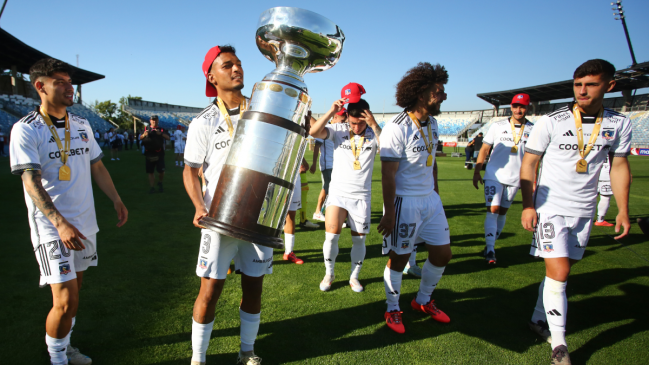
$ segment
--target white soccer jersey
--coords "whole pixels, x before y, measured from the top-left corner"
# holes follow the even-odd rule
[[[175,143],[183,143],[187,142],[182,138],[186,138],[184,133],[180,130],[176,130],[173,136],[175,140]]]
[[[572,104],[539,118],[528,140],[525,152],[543,156],[539,173],[535,195],[535,209],[540,213],[577,217],[592,217],[596,206],[597,184],[601,168],[607,154],[622,157],[629,155],[632,133],[632,127],[629,118],[612,110],[604,109],[602,125],[594,146],[586,158],[589,170],[585,173],[576,173],[576,162],[581,158],[579,154],[575,122],[572,112]],[[594,124],[594,118],[583,117],[584,144],[588,143]]]
[[[605,157],[599,177],[599,181],[608,182],[610,181],[610,159],[608,153]]]
[[[397,196],[426,196],[434,192],[434,184],[433,169],[435,161],[435,153],[438,142],[438,125],[436,119],[432,117],[422,123],[422,129],[432,147],[433,165],[425,166],[429,155],[423,139],[417,127],[404,110],[385,124],[380,137],[381,147],[380,155],[382,161],[391,161],[400,162],[395,178]],[[431,122],[431,136],[428,136],[427,124]]]
[[[333,169],[334,149],[334,145],[332,139],[315,139],[317,143],[321,143],[319,150],[320,155],[319,158],[319,163],[320,171],[327,169]]]
[[[203,167],[203,173],[206,181],[207,189],[204,195],[204,200],[207,208],[209,209],[216,186],[221,172],[231,146],[231,139],[228,130],[227,122],[216,104],[212,103],[193,119],[189,127],[184,154],[185,163],[191,167],[196,168]],[[235,130],[239,118],[240,112],[239,108],[229,110],[229,115]]]
[[[71,138],[69,156],[67,163],[71,171],[71,181],[59,181],[59,169],[62,165],[59,149],[52,134],[39,113],[33,111],[16,123],[11,133],[10,152],[12,173],[20,175],[26,170],[41,170],[41,183],[59,212],[86,237],[98,233],[91,179],[91,165],[99,161],[103,154],[93,135],[89,122],[84,118],[68,112]],[[42,243],[59,239],[58,231],[36,206],[25,189],[24,193],[27,207],[32,240],[35,247]],[[64,144],[65,134],[65,122],[52,119],[56,127],[62,143]]]
[[[329,190],[329,194],[358,199],[371,199],[371,182],[374,163],[374,159],[378,149],[378,140],[373,130],[368,126],[365,131],[363,145],[360,152],[359,161],[361,166],[361,170],[354,170],[353,165],[355,159],[352,153],[352,149],[350,141],[349,126],[346,122],[327,125],[325,128],[327,135],[326,140],[332,140],[334,147],[333,168]],[[360,136],[356,135],[353,137],[354,143],[358,148]]]
[[[511,149],[514,145],[514,137],[509,120],[503,120],[492,125],[483,140],[483,143],[493,146],[493,150],[485,171],[484,180],[494,180],[505,185],[520,187],[520,169],[526,142],[533,128],[533,124],[526,120],[525,127],[518,145],[518,151],[512,154]],[[520,131],[520,124],[516,124],[516,137]]]

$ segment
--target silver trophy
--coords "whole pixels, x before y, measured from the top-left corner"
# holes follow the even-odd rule
[[[264,11],[260,18],[256,35],[257,46],[264,56],[276,64],[277,68],[254,85],[249,108],[238,122],[231,147],[216,188],[208,216],[201,220],[201,225],[225,235],[262,245],[283,249],[283,241],[280,237],[291,200],[294,185],[305,150],[307,133],[305,126],[307,114],[311,106],[311,99],[302,77],[306,72],[321,72],[334,66],[340,58],[345,38],[341,29],[334,23],[322,16],[307,10],[288,7],[277,7]]]

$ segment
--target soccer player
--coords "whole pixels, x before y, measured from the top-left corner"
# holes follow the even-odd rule
[[[333,166],[333,143],[330,139],[326,140],[316,139],[316,143],[313,156],[313,161],[310,172],[315,174],[316,162],[320,153],[319,165],[320,167],[322,182],[322,189],[318,198],[316,209],[313,215],[314,220],[324,221],[325,217],[323,213],[326,199],[329,192],[329,188]],[[335,114],[331,120],[331,124],[346,122],[347,118],[347,110],[344,108]]]
[[[261,297],[264,274],[272,272],[272,248],[258,245],[229,237],[204,228],[199,221],[207,215],[218,180],[229,150],[236,125],[242,114],[247,108],[248,101],[242,94],[244,75],[243,68],[234,48],[230,46],[215,46],[207,52],[202,67],[206,80],[206,97],[215,97],[215,101],[202,111],[190,124],[185,152],[185,165],[183,176],[185,188],[195,207],[193,223],[196,227],[203,228],[195,274],[201,278],[200,290],[194,305],[192,332],[192,365],[206,364],[206,356],[215,316],[215,307],[223,289],[230,263],[236,255],[240,260],[241,284],[243,293],[239,311],[241,322],[240,330],[241,346],[238,359],[239,363],[250,365],[261,364],[261,359],[254,354],[254,344],[260,325]],[[207,191],[203,197],[199,175],[201,167],[207,186]]]
[[[335,261],[339,251],[338,243],[343,223],[347,216],[352,238],[351,260],[352,264],[349,282],[351,289],[355,292],[363,292],[363,287],[358,279],[366,253],[365,240],[370,231],[371,209],[371,188],[374,159],[378,149],[381,129],[371,113],[369,104],[357,94],[346,94],[346,98],[337,100],[328,111],[312,126],[310,132],[313,137],[333,141],[334,147],[334,162],[325,217],[325,238],[323,250],[326,273],[320,284],[320,290],[329,291],[335,278],[334,271]],[[326,125],[327,121],[342,109],[348,99],[348,123]]]
[[[615,87],[615,67],[607,61],[595,59],[584,63],[575,70],[573,87],[576,101],[539,119],[528,139],[521,167],[521,184],[523,199],[522,225],[527,230],[534,233],[530,254],[545,259],[546,276],[540,285],[536,307],[529,325],[531,329],[551,342],[552,350],[551,356],[552,364],[570,364],[565,333],[567,310],[566,284],[571,267],[582,258],[588,242],[596,202],[598,178],[605,159],[609,154],[611,169],[611,185],[619,210],[616,220],[616,233],[622,226],[625,231],[614,239],[625,238],[629,230],[628,204],[630,177],[628,158],[632,133],[629,118],[612,110],[602,108],[604,95]],[[540,161],[540,165],[537,189],[533,189],[536,173],[536,166]]]
[[[437,308],[431,296],[452,256],[449,227],[438,192],[435,153],[438,140],[438,125],[434,116],[439,114],[441,104],[446,98],[444,87],[448,80],[448,74],[444,67],[438,64],[434,66],[429,63],[421,63],[410,69],[397,85],[396,104],[405,109],[385,124],[381,137],[381,155],[384,211],[378,230],[383,236],[383,254],[389,254],[389,259],[384,271],[384,283],[388,307],[384,317],[388,327],[398,333],[405,333],[399,301],[403,271],[419,238],[425,242],[429,256],[423,266],[419,291],[411,303],[413,309],[430,315],[434,320],[444,323],[450,322],[449,316]]]
[[[284,229],[284,238],[285,252],[283,256],[283,260],[291,262],[300,265],[305,262],[301,259],[296,257],[293,251],[295,243],[295,230],[296,212],[302,207],[301,194],[301,182],[299,174],[300,172],[308,170],[308,165],[305,159],[303,158],[298,175],[295,179],[294,184],[294,188],[292,196],[292,200],[287,214]]]
[[[486,245],[483,254],[488,264],[496,264],[495,242],[501,233],[506,221],[506,215],[520,186],[520,165],[523,157],[525,143],[534,125],[525,118],[530,101],[529,94],[518,94],[513,97],[511,105],[512,116],[508,120],[500,121],[492,125],[483,141],[478,155],[473,178],[473,186],[479,190],[479,184],[483,184],[487,211],[484,225]],[[485,171],[484,183],[481,176],[481,172],[483,164],[492,147],[494,147]]]
[[[80,290],[85,272],[89,266],[97,266],[97,227],[91,176],[99,188],[112,200],[119,219],[118,228],[127,222],[128,212],[114,186],[111,177],[101,161],[103,154],[93,134],[89,121],[65,110],[73,104],[73,90],[70,65],[55,59],[47,58],[36,62],[30,69],[30,80],[41,99],[41,105],[14,125],[10,145],[11,169],[13,174],[21,175],[23,183],[33,246],[40,269],[40,286],[50,285],[54,304],[46,319],[46,342],[52,364],[89,364],[93,361],[70,345],[70,336],[76,321]]]
[[[610,206],[610,197],[613,195],[612,192],[610,180],[610,168],[609,157],[607,154],[600,173],[598,184],[598,188],[599,202],[597,206],[597,218],[594,224],[595,226],[610,227],[615,226],[604,219]]]
[[[183,127],[179,125],[174,133],[174,151],[176,155],[176,159],[175,164],[181,167],[183,166],[185,145],[187,137],[183,131]]]

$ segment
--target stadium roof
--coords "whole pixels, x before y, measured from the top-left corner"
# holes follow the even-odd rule
[[[48,58],[50,56],[27,45],[0,27],[0,66],[2,70],[7,69],[11,69],[14,65],[17,71],[28,75],[30,67],[37,61],[43,58]],[[105,78],[105,76],[99,74],[75,67],[71,65],[74,72],[72,79],[74,85],[79,85],[91,82]]]
[[[529,94],[532,101],[547,101],[561,99],[573,98],[573,79],[564,81],[529,87],[496,92],[476,94],[476,95],[489,103],[498,106],[505,105],[509,105],[516,94],[523,93]],[[616,72],[615,77],[617,83],[615,87],[611,92],[619,92],[625,90],[631,90],[649,87],[649,62],[644,62]]]

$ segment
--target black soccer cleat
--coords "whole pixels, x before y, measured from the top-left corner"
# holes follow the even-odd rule
[[[485,256],[485,260],[486,260],[488,264],[494,264],[495,266],[497,259],[496,261],[496,256],[494,251],[488,251]]]

